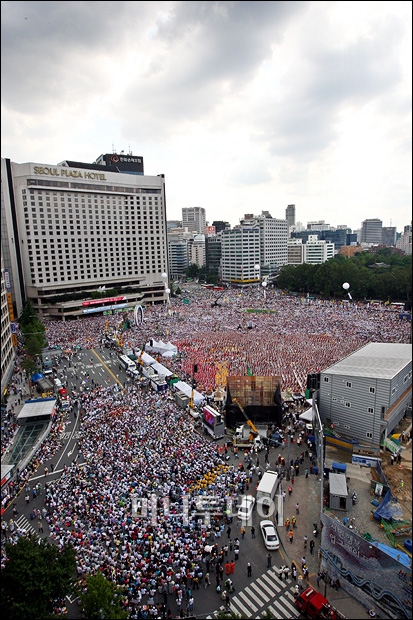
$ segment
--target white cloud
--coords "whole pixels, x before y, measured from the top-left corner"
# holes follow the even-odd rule
[[[155,2],[7,2],[2,3],[2,156],[20,162],[56,163],[64,159],[92,162],[100,153],[130,149],[144,158],[146,174],[166,174],[167,218],[180,219],[182,206],[205,206],[208,220],[224,219],[235,225],[244,214],[269,210],[274,217],[284,218],[287,204],[295,203],[298,221],[323,219],[332,225],[345,224],[357,229],[366,217],[380,217],[387,226],[391,220],[400,232],[411,220],[411,2]]]

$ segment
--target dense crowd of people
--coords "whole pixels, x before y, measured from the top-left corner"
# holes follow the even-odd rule
[[[171,305],[151,306],[144,310],[144,320],[142,324],[134,326],[122,334],[124,320],[118,315],[109,317],[89,318],[74,322],[47,322],[47,338],[51,346],[92,348],[98,347],[104,330],[114,333],[133,349],[138,350],[151,338],[165,338],[178,348],[178,357],[162,359],[162,363],[182,378],[192,376],[193,364],[197,364],[196,382],[199,390],[213,390],[216,386],[217,365],[224,365],[225,375],[247,375],[248,369],[257,376],[280,376],[283,391],[300,392],[306,384],[307,374],[318,373],[370,342],[393,342],[408,343],[410,338],[410,322],[399,319],[399,313],[387,306],[378,307],[367,303],[345,303],[341,301],[312,300],[284,295],[269,290],[264,304],[256,291],[227,290],[216,307],[214,303],[216,292],[201,289],[189,297],[187,305],[180,296],[171,299]]]
[[[264,470],[256,466],[252,452],[239,461],[238,466],[228,464],[225,451],[196,430],[191,418],[163,394],[143,390],[139,384],[129,382],[124,386],[94,385],[76,399],[79,419],[78,458],[64,467],[62,476],[50,482],[45,478],[43,516],[48,525],[50,536],[59,547],[70,541],[76,550],[79,585],[84,588],[86,577],[99,571],[125,589],[124,604],[131,618],[181,617],[194,609],[197,588],[209,586],[214,572],[217,587],[221,584],[225,565],[238,557],[236,551],[243,542],[234,525],[231,536],[232,515],[236,513],[238,495],[248,491]],[[257,294],[226,291],[220,306],[211,306],[214,296],[205,291],[191,297],[189,305],[173,298],[171,305],[146,308],[143,323],[124,332],[120,315],[91,318],[68,322],[46,322],[46,336],[50,346],[69,350],[101,347],[103,334],[114,334],[119,341],[136,350],[151,338],[163,338],[178,346],[178,355],[161,361],[180,377],[191,376],[196,362],[198,390],[215,388],[216,365],[224,362],[229,375],[245,375],[250,368],[255,375],[280,375],[283,390],[300,391],[308,373],[320,371],[371,341],[409,342],[410,325],[401,321],[396,313],[371,307],[329,302],[311,302],[269,293],[263,307],[258,308]],[[59,419],[57,419],[48,438],[19,477],[21,488],[28,483],[33,472],[51,459],[60,448]],[[4,538],[15,542],[21,533],[3,523]],[[18,386],[24,376],[18,370],[14,384]],[[2,565],[7,560],[2,545]],[[302,456],[312,462],[307,450]],[[284,423],[295,425],[291,417]]]

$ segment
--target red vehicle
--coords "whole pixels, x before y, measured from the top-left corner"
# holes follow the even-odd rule
[[[310,587],[306,589],[298,595],[294,602],[294,604],[300,611],[303,615],[312,620],[345,620],[346,617],[338,610],[330,604],[326,598],[320,593]]]
[[[70,398],[65,388],[62,388],[58,390],[59,399],[61,403],[63,409],[67,409],[70,408]]]

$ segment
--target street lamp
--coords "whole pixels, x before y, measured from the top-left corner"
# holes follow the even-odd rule
[[[265,279],[262,283],[263,290],[264,294],[264,301],[266,301],[266,288],[268,284],[268,283]]]
[[[162,279],[164,280],[165,292],[167,300],[168,306],[170,303],[170,296],[169,298],[170,292],[171,292],[169,287],[168,286],[168,276],[166,272],[163,272],[161,275]]]

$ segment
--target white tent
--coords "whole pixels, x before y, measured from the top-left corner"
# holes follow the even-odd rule
[[[160,375],[162,375],[166,377],[171,376],[173,373],[167,368],[161,364],[157,362],[156,362],[151,365],[151,367]]]
[[[191,397],[192,393],[192,388],[186,383],[182,381],[179,381],[174,384],[174,388],[175,390],[184,392],[186,396]],[[205,399],[205,398],[202,394],[195,390],[194,391],[193,399],[195,405],[201,404]]]
[[[300,413],[299,419],[308,422],[312,422],[313,418],[313,409],[311,408],[309,409],[308,409],[301,414]]]
[[[141,355],[141,349],[136,352],[137,359],[141,359],[139,360],[142,361],[145,366],[149,366],[157,362],[157,360],[145,352],[144,351],[141,357],[140,353]]]
[[[145,350],[155,353],[163,354],[167,352],[173,352],[175,355],[177,352],[177,347],[169,342],[165,344],[162,340],[158,341],[154,340],[156,339],[151,339],[145,346]]]

